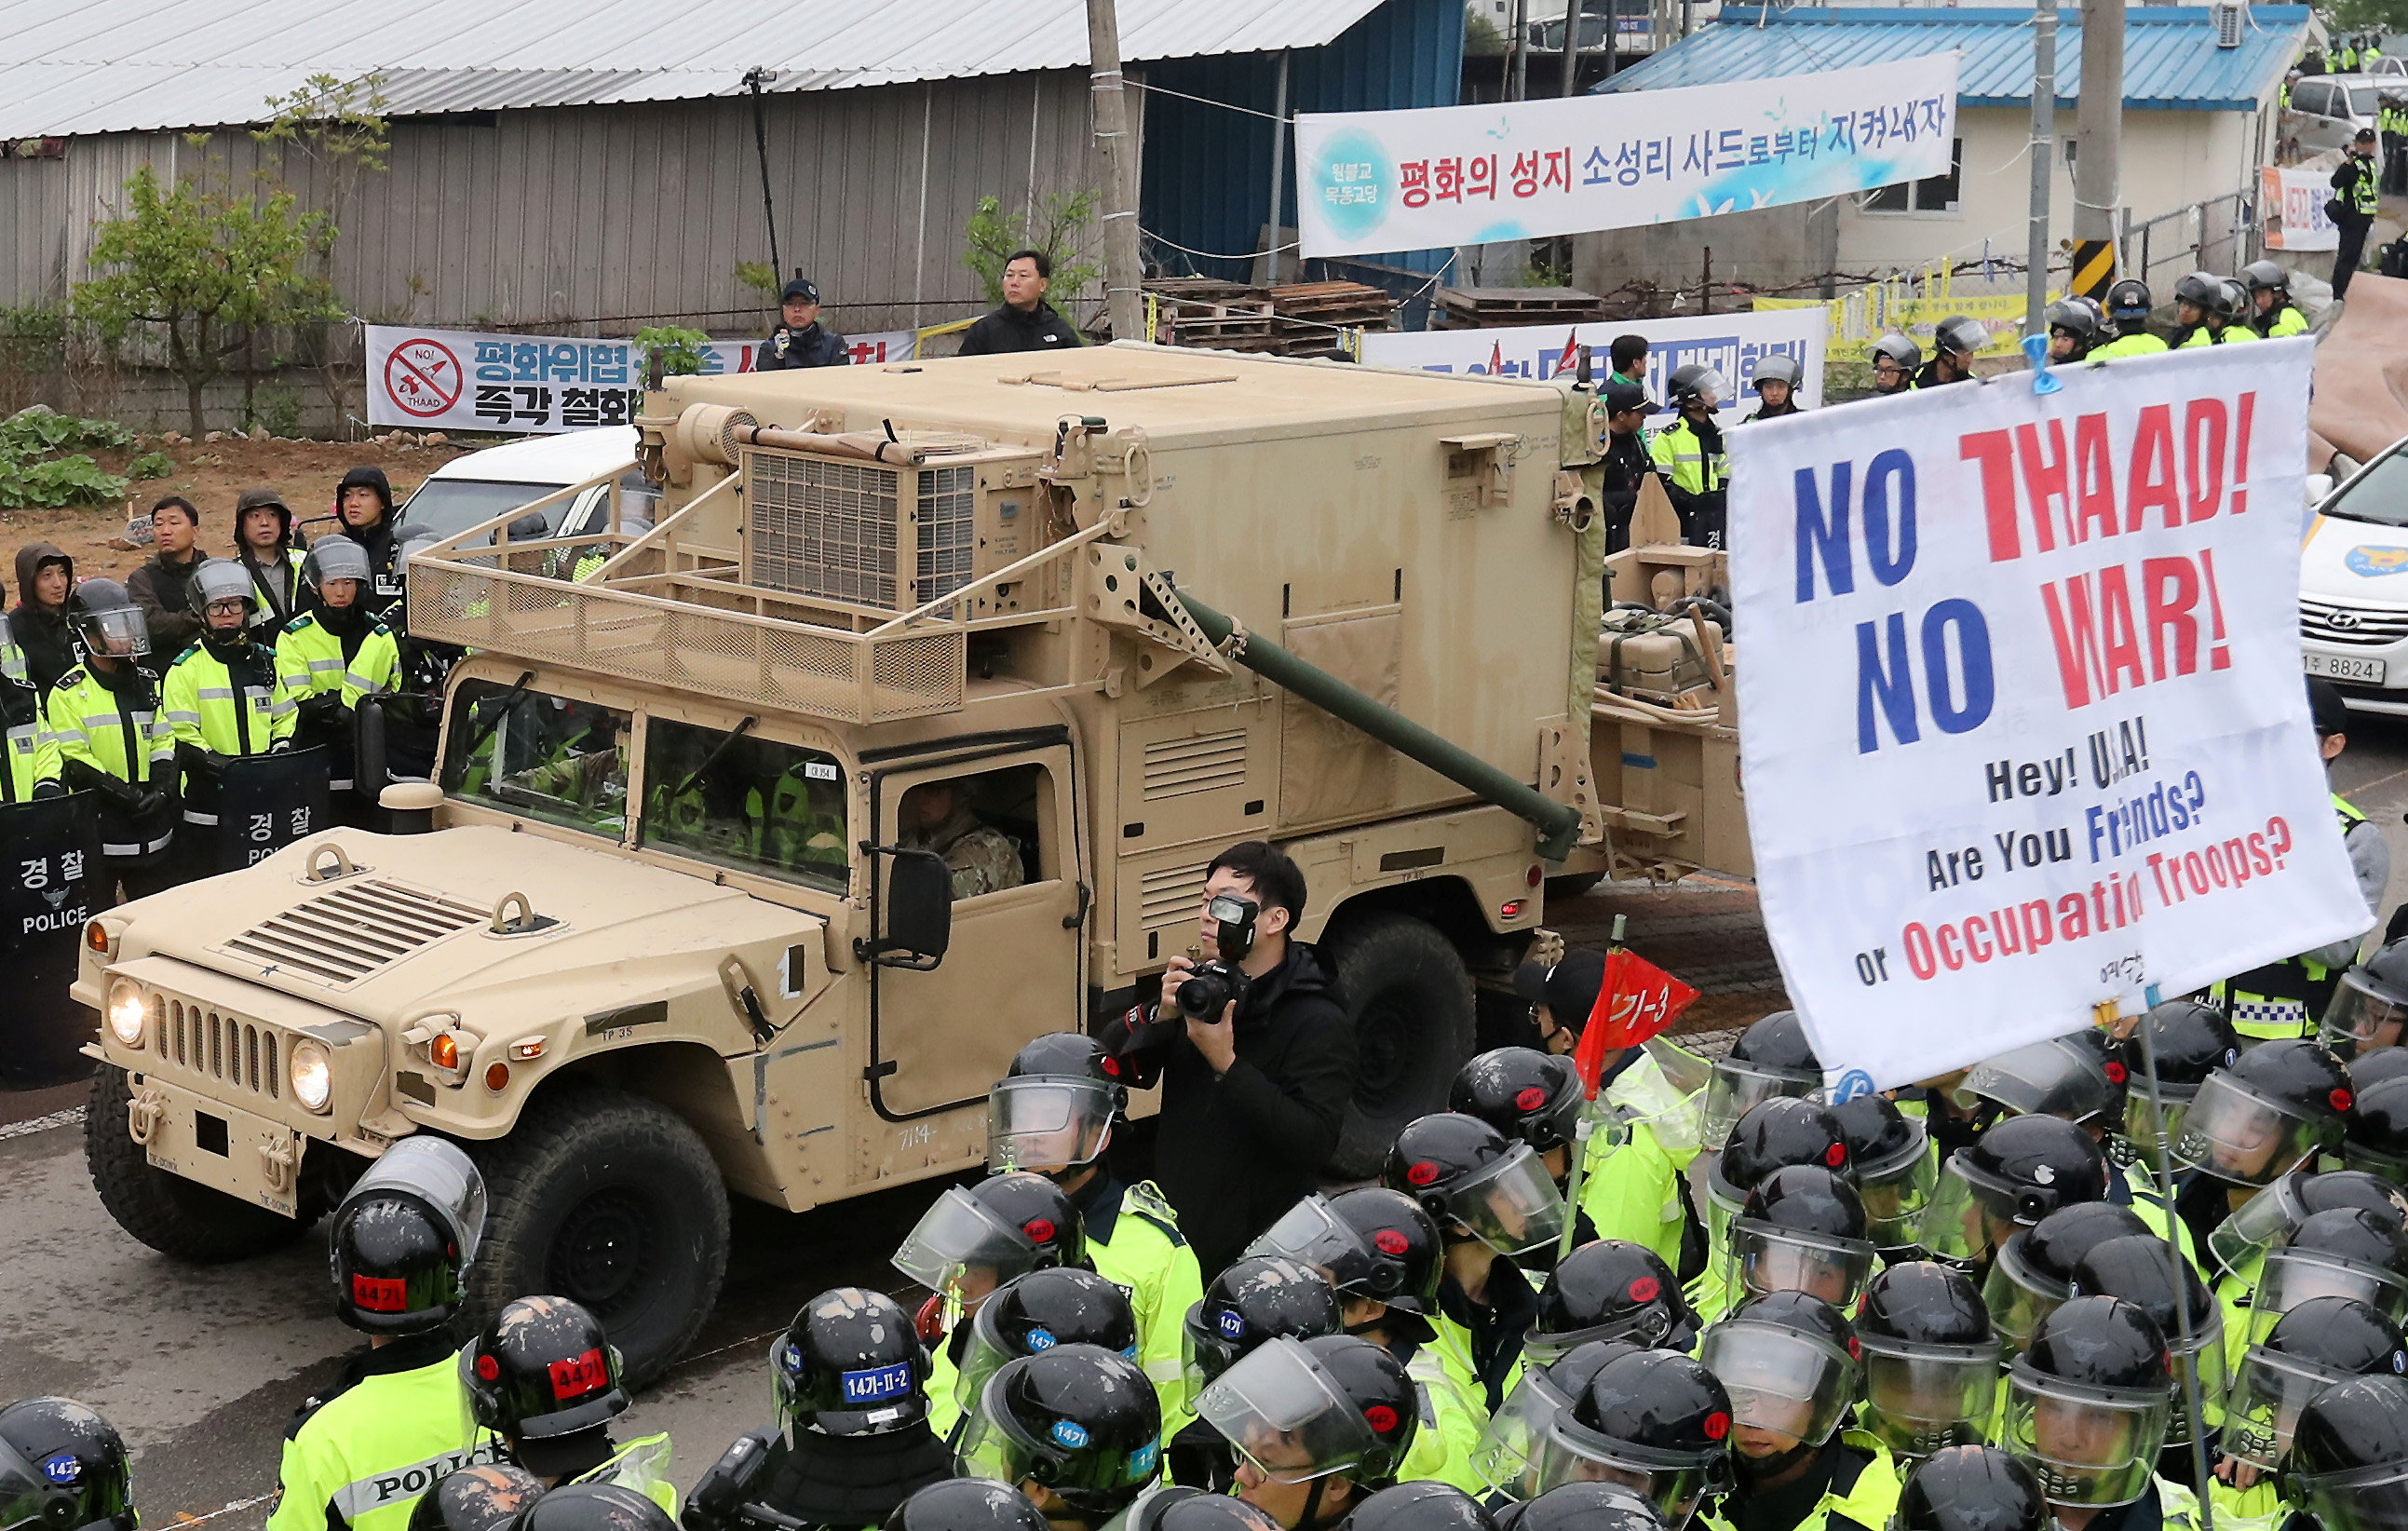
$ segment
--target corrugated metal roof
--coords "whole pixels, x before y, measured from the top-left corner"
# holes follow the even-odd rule
[[[1666,50],[1617,75],[1599,88],[1621,91],[1698,85],[1777,77],[1925,56],[1955,49],[1960,52],[1960,107],[2028,106],[2033,86],[2032,8],[1774,8],[1727,6],[1714,21]],[[2240,47],[2215,48],[2211,12],[2204,7],[2133,7],[2127,12],[2124,91],[2128,109],[2252,110],[2272,98],[2299,49],[2310,14],[2305,6],[2249,7]],[[2081,14],[2068,7],[2058,25],[2056,77],[2057,104],[2070,107],[2079,97],[2081,53]]]
[[[314,74],[351,79],[380,71],[394,115],[704,97],[735,93],[754,66],[779,71],[775,90],[819,90],[1078,66],[1087,63],[1085,11],[1081,0],[825,0],[803,7],[783,0],[0,0],[0,137],[181,128],[260,121],[265,97],[297,90]],[[1322,47],[1373,9],[1381,0],[1120,0],[1123,56],[1132,61]]]

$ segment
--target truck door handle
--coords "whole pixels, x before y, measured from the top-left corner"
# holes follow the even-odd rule
[[[1078,930],[1083,923],[1092,900],[1092,891],[1089,885],[1082,881],[1077,884],[1078,902],[1073,913],[1064,918],[1062,927],[1067,930]]]

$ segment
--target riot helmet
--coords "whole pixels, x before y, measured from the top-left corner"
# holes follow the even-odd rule
[[[2325,1531],[2393,1531],[2408,1523],[2408,1378],[2378,1375],[2349,1379],[2322,1390],[2302,1408],[2292,1439],[2289,1480],[2294,1497]]]
[[[590,1432],[600,1432],[632,1403],[624,1386],[621,1356],[599,1323],[582,1305],[556,1296],[530,1296],[508,1302],[459,1354],[458,1369],[477,1424],[505,1439],[517,1465],[549,1479],[591,1466]]]
[[[1978,1262],[2019,1226],[2031,1226],[2061,1207],[2105,1197],[2108,1169],[2103,1152],[2084,1129],[2054,1116],[2018,1116],[1997,1123],[1971,1145],[1949,1155],[1920,1226],[1918,1242],[1939,1258]]]
[[[2154,301],[2150,290],[2143,280],[2127,278],[2111,284],[2107,295],[2107,310],[2122,334],[2137,333],[2137,327],[2143,324],[2154,308]]]
[[[2125,1134],[2142,1161],[2154,1169],[2160,1168],[2158,1148],[2159,1132],[2169,1147],[2181,1139],[2183,1121],[2200,1086],[2210,1074],[2238,1060],[2242,1040],[2221,1010],[2189,1000],[2170,1000],[2152,1007],[2139,1023],[2146,1041],[2137,1036],[2125,1049],[2130,1058],[2145,1058],[2154,1049],[2158,1106],[2152,1106],[2145,1085],[2128,1090]]]
[[[2165,1436],[2172,1401],[2172,1371],[2162,1333],[2142,1307],[2111,1296],[2071,1298],[2042,1320],[2026,1353],[2010,1365],[2002,1444],[2032,1467],[2051,1504],[2106,1507],[2131,1502],[2146,1493]]]
[[[146,616],[117,579],[95,577],[78,583],[67,599],[67,616],[76,639],[86,653],[116,659],[130,659],[147,655],[150,650]]]
[[[1488,1512],[1478,1501],[1453,1485],[1427,1479],[1397,1483],[1369,1496],[1340,1522],[1338,1531],[1495,1531],[1495,1524]]]
[[[62,1396],[37,1396],[0,1407],[0,1526],[11,1531],[74,1531],[104,1527],[110,1531],[135,1531],[136,1524],[129,1452],[117,1429],[92,1409]]]
[[[2358,1092],[2400,1077],[2408,1076],[2408,1047],[2382,1048],[2360,1053],[2348,1061],[2354,1091]]]
[[[1959,1097],[1970,1096],[2012,1114],[2056,1116],[2081,1125],[2121,1126],[2128,1072],[2119,1050],[2094,1027],[2080,1031],[2029,1044],[1975,1064],[1957,1091]]]
[[[578,1482],[560,1485],[524,1505],[508,1524],[508,1531],[676,1531],[677,1522],[648,1495],[632,1488],[610,1482]]]
[[[1916,1465],[1904,1480],[1889,1531],[2053,1531],[2055,1521],[2040,1482],[2030,1467],[2015,1456],[1987,1445],[1971,1442],[1944,1448]]]
[[[1491,1487],[1512,1497],[1526,1499],[1537,1493],[1536,1467],[1545,1439],[1559,1416],[1569,1410],[1601,1369],[1620,1357],[1648,1348],[1622,1340],[1593,1340],[1581,1343],[1548,1366],[1527,1365],[1498,1408],[1492,1413],[1471,1459],[1472,1469]]]
[[[1797,1291],[1783,1291],[1746,1301],[1705,1332],[1698,1356],[1723,1384],[1730,1401],[1733,1429],[1729,1438],[1733,1468],[1743,1480],[1771,1477],[1827,1442],[1860,1393],[1860,1352],[1857,1338],[1843,1315],[1828,1305]]]
[[[1293,1484],[1342,1476],[1368,1491],[1394,1483],[1419,1424],[1419,1395],[1415,1385],[1393,1352],[1360,1337],[1336,1336],[1306,1340],[1282,1338],[1268,1341],[1234,1366],[1195,1399],[1195,1409],[1265,1481]]]
[[[2369,1304],[2398,1323],[2408,1310],[2408,1238],[2395,1222],[2361,1209],[2348,1208],[2312,1213],[2292,1230],[2287,1239],[2267,1250],[2250,1300],[2251,1342],[2262,1339],[2279,1317],[2299,1303],[2319,1295],[2344,1295]]]
[[[2108,1240],[2150,1234],[2149,1226],[2129,1207],[2095,1200],[2059,1209],[2030,1227],[2019,1229],[1998,1247],[1983,1285],[1983,1296],[1994,1326],[2009,1352],[2021,1352],[2042,1317],[2070,1297],[2072,1272],[2089,1250]]]
[[[2317,1212],[2352,1208],[2367,1210],[2393,1224],[2408,1227],[2408,1193],[2379,1177],[2361,1170],[2348,1169],[2320,1173],[2300,1168],[2264,1187],[2217,1225],[2209,1238],[2210,1255],[2222,1269],[2239,1275],[2268,1248],[2286,1240],[2306,1218]]]
[[[2042,315],[2052,339],[2062,337],[2070,342],[2071,351],[2059,360],[2080,361],[2100,339],[2100,326],[2098,313],[2086,299],[2065,299],[2049,305]]]
[[[2345,1061],[2386,1048],[2401,1045],[2403,1023],[2408,1023],[2408,938],[2387,945],[2345,971],[2322,1020],[2318,1040]]]
[[[2229,318],[2222,279],[2207,271],[2193,271],[2178,279],[2173,293],[2177,306],[2188,306],[2203,317]]]
[[[1433,1312],[1442,1270],[1442,1242],[1439,1223],[1413,1196],[1383,1187],[1362,1187],[1329,1197],[1315,1194],[1304,1197],[1248,1248],[1247,1254],[1281,1256],[1315,1269],[1344,1297],[1367,1297],[1423,1316]]]
[[[2253,293],[2262,291],[2272,291],[2287,295],[2288,272],[2272,260],[2259,260],[2244,266],[2240,274],[2248,290]]]
[[[323,537],[310,546],[304,564],[304,574],[313,589],[322,591],[330,580],[350,579],[365,584],[372,579],[372,565],[366,551],[357,542],[346,537],[336,535]]]
[[[1776,1095],[1750,1106],[1729,1130],[1707,1175],[1709,1243],[1718,1249],[1726,1243],[1729,1225],[1751,1191],[1778,1168],[1795,1165],[1813,1166],[1844,1173],[1851,1166],[1845,1129],[1832,1110],[1815,1100]]]
[[[2174,1384],[2166,1438],[2167,1445],[2187,1444],[2200,1425],[2189,1417],[2188,1384],[2195,1380],[2199,1397],[2212,1406],[2226,1388],[2226,1346],[2221,1306],[2188,1260],[2175,1257],[2161,1236],[2152,1233],[2107,1239],[2092,1247],[2075,1266],[2069,1281],[2070,1300],[2085,1295],[2108,1295],[2135,1304],[2147,1312],[2167,1342]],[[2188,1340],[2183,1339],[2183,1314],[2174,1307],[2178,1299],[2188,1302]]]
[[[1877,1252],[1868,1237],[1864,1207],[1853,1184],[1843,1175],[1819,1166],[1789,1166],[1776,1170],[1751,1192],[1730,1231],[1728,1289],[1734,1296],[1800,1291],[1838,1307],[1854,1304],[1871,1267]]]
[[[1907,389],[1923,362],[1922,350],[1913,339],[1902,334],[1892,333],[1882,336],[1870,347],[1870,360],[1874,371],[1875,388],[1882,393],[1898,393]],[[1895,370],[1885,387],[1883,363],[1888,363]]]
[[[1191,1397],[1260,1344],[1274,1338],[1310,1338],[1340,1334],[1343,1326],[1340,1295],[1314,1268],[1286,1256],[1245,1256],[1214,1277],[1183,1319],[1184,1372]]]
[[[1668,379],[1666,388],[1668,400],[1676,410],[1696,405],[1710,409],[1716,408],[1728,391],[1727,380],[1717,369],[1703,364],[1689,364],[1674,369]]]
[[[1760,393],[1763,383],[1773,382],[1784,384],[1794,391],[1802,385],[1803,370],[1798,359],[1784,352],[1771,352],[1758,358],[1749,377],[1749,386]]]
[[[1937,1172],[1925,1123],[1903,1112],[1884,1095],[1869,1092],[1828,1109],[1842,1129],[1850,1166],[1868,1214],[1869,1236],[1884,1252],[1907,1250],[1914,1245],[1917,1225],[1936,1181]]]
[[[1665,1522],[1656,1506],[1639,1491],[1617,1482],[1583,1481],[1565,1483],[1534,1499],[1510,1503],[1496,1513],[1496,1531],[1664,1531]]]
[[[1549,1273],[1539,1294],[1535,1322],[1525,1337],[1522,1353],[1529,1366],[1547,1366],[1582,1344],[1596,1340],[1628,1340],[1642,1346],[1686,1350],[1697,1334],[1698,1319],[1669,1266],[1652,1250],[1628,1240],[1603,1238],[1578,1247]]]
[[[2337,1143],[2353,1099],[2349,1075],[2339,1058],[2317,1042],[2277,1038],[2248,1049],[2234,1063],[2213,1073],[2200,1086],[2185,1119],[2183,1136],[2172,1151],[2178,1163],[2238,1185],[2264,1185],[2301,1164],[2319,1150]]]
[[[882,1531],[1050,1531],[1050,1522],[1016,1486],[975,1477],[944,1479],[922,1487],[902,1502],[887,1517]]]
[[[974,1305],[1002,1283],[1035,1269],[1087,1264],[1082,1223],[1076,1208],[1058,1185],[1042,1175],[1022,1171],[996,1173],[972,1187],[949,1187],[925,1212],[891,1259],[896,1270],[951,1301]]]
[[[1989,333],[1981,322],[1967,315],[1956,315],[1940,321],[1934,331],[1935,353],[1953,357],[1959,366],[1970,366],[1971,359],[1989,345]]]
[[[989,1091],[987,1163],[991,1170],[1063,1171],[1094,1163],[1103,1151],[1114,1115],[1125,1107],[1126,1088],[1120,1079],[1121,1066],[1096,1040],[1081,1033],[1057,1033],[1035,1038],[1016,1054],[1006,1076]]]
[[[1581,1080],[1569,1058],[1520,1046],[1484,1052],[1469,1060],[1457,1074],[1450,1089],[1449,1110],[1479,1118],[1508,1138],[1523,1142],[1540,1152],[1570,1148],[1577,1141],[1577,1124],[1586,1102]]]
[[[245,623],[257,614],[257,594],[249,571],[237,561],[221,558],[203,559],[191,577],[190,601],[194,611],[203,619],[205,631],[214,631],[208,624],[208,608],[219,602],[240,601]]]
[[[1869,1280],[1853,1324],[1864,1368],[1864,1395],[1857,1411],[1859,1426],[1879,1439],[1896,1456],[1914,1458],[1985,1439],[1994,1411],[2002,1352],[1981,1296],[1966,1273],[1937,1262],[1914,1261],[1891,1266]]]
[[[408,1531],[498,1531],[547,1490],[543,1481],[517,1466],[497,1463],[466,1466],[445,1474],[421,1495],[408,1517]]]
[[[1092,1345],[1136,1359],[1140,1330],[1129,1297],[1119,1285],[1090,1270],[1068,1266],[1030,1272],[1003,1285],[977,1309],[958,1372],[954,1397],[965,1413],[974,1407],[985,1381],[1009,1361],[1065,1344]]]
[[[1823,1070],[1796,1011],[1787,1009],[1769,1013],[1745,1029],[1724,1058],[1716,1061],[1707,1087],[1702,1140],[1710,1146],[1723,1144],[1744,1113],[1758,1102],[1779,1096],[1804,1097],[1823,1086]]]
[[[2304,1407],[2322,1390],[2355,1376],[2408,1374],[2408,1351],[2399,1324],[2377,1309],[2350,1298],[2326,1295],[2300,1302],[2276,1322],[2263,1341],[2247,1349],[2230,1382],[2219,1446],[2224,1452],[2269,1473],[2281,1466]]]
[[[809,1431],[829,1436],[882,1434],[926,1419],[929,1363],[917,1339],[910,1314],[887,1295],[858,1287],[838,1287],[818,1295],[804,1305],[769,1352],[779,1425],[792,1433]]]
[[[1214,1493],[1193,1487],[1173,1486],[1158,1490],[1132,1506],[1125,1523],[1126,1531],[1283,1531],[1277,1518],[1256,1505],[1225,1493]]]
[[[1539,1448],[1537,1485],[1541,1495],[1569,1482],[1600,1481],[1624,1484],[1643,1493],[1675,1531],[1686,1524],[1701,1498],[1729,1486],[1730,1399],[1721,1381],[1701,1362],[1677,1352],[1650,1349],[1618,1356],[1599,1369],[1569,1410],[1557,1416]]]
[[[2220,294],[2223,300],[2221,317],[2228,322],[2241,322],[2249,314],[2253,306],[2248,287],[2236,278],[2228,277],[2219,279]]]
[[[475,1256],[485,1225],[486,1192],[481,1176],[464,1150],[450,1140],[421,1133],[390,1147],[353,1184],[336,1209],[328,1255],[338,1317],[354,1328],[375,1335],[412,1335],[437,1329],[458,1314],[464,1301],[466,1274]]]
[[[2358,1090],[2340,1150],[2343,1163],[2351,1169],[2379,1176],[2394,1185],[2408,1186],[2408,1078],[2395,1078]]]
[[[1451,1221],[1502,1255],[1541,1255],[1554,1248],[1569,1216],[1561,1192],[1539,1157],[1526,1144],[1513,1143],[1479,1118],[1449,1112],[1425,1116],[1406,1125],[1392,1148],[1383,1173],[1383,1185],[1413,1196],[1443,1226]]]
[[[963,1476],[986,1478],[1015,1486],[1034,1481],[1083,1515],[1108,1518],[1125,1509],[1159,1473],[1161,1410],[1154,1387],[1136,1362],[1111,1350],[1068,1343],[1010,1361],[989,1378],[964,1426],[957,1447],[957,1469]]]

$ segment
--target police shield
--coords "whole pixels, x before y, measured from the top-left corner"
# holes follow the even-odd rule
[[[285,846],[328,827],[329,761],[327,749],[322,746],[229,761],[222,773],[218,808],[219,822],[206,872],[216,873],[239,869],[255,863]]]
[[[0,866],[0,967],[9,978],[0,988],[0,1084],[20,1088],[56,1083],[89,1071],[78,1050],[93,1036],[93,1016],[67,994],[77,972],[82,930],[89,919],[110,902],[93,796],[79,793],[0,807],[0,846],[5,846],[5,866]]]

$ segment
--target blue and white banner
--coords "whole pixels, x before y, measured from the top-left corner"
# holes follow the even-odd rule
[[[1301,253],[1307,258],[1447,247],[1626,227],[1809,201],[1948,173],[1956,110],[1957,56],[1952,51],[1870,66],[1715,85],[1436,108],[1299,115],[1296,122]]]

